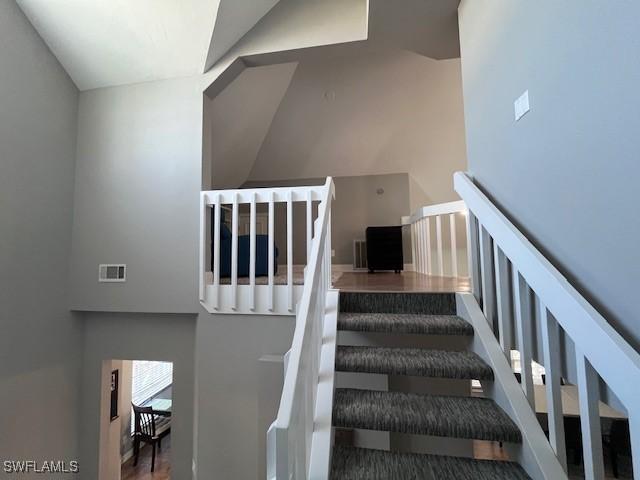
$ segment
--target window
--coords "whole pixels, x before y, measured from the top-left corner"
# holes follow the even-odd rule
[[[145,361],[132,361],[132,402],[136,405],[141,405],[151,399],[172,384],[172,376],[173,364],[169,362]],[[135,432],[135,419],[133,413],[131,416],[131,433]]]
[[[173,364],[170,362],[144,361],[133,361],[132,384],[132,400],[135,405],[140,405],[147,401],[172,384],[172,376]]]

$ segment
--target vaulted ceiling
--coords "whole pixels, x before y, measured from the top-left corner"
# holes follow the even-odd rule
[[[84,90],[200,74],[205,72],[248,32],[265,22],[259,22],[282,0],[16,0],[26,15],[80,90]],[[409,50],[434,58],[450,58],[459,55],[457,24],[457,8],[459,0],[369,0],[369,37],[367,42],[371,47],[382,46]],[[311,3],[318,0],[283,0],[280,5],[295,13],[298,3],[306,1]]]
[[[90,89],[200,74],[223,54],[276,4],[279,0],[16,0],[21,8],[80,90]]]

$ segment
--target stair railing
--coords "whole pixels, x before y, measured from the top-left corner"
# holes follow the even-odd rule
[[[585,473],[586,479],[604,479],[604,466],[599,408],[601,379],[608,389],[627,411],[635,476],[640,475],[640,356],[602,316],[496,207],[465,173],[458,172],[454,176],[454,188],[467,205],[471,248],[470,257],[474,293],[506,356],[513,349],[512,340],[514,336],[521,356],[522,387],[531,409],[535,406],[531,366],[534,344],[534,331],[539,332],[542,342],[543,362],[545,369],[549,432],[549,441],[561,464],[566,468],[566,452],[561,394],[562,358],[562,342],[568,338],[564,350],[569,356],[574,344],[574,350],[583,446]]]
[[[209,313],[245,313],[295,315],[295,306],[301,297],[302,287],[294,284],[294,209],[296,204],[303,205],[306,211],[306,262],[310,262],[312,233],[315,207],[326,192],[327,185],[219,190],[201,192],[199,279],[199,290],[200,302]],[[284,285],[276,284],[274,272],[278,262],[276,251],[280,246],[280,256],[286,256],[286,281]],[[248,238],[248,258],[244,259],[249,269],[246,282],[240,282],[238,257],[247,245],[241,243]],[[286,211],[286,224],[276,226],[276,210],[280,204]],[[266,285],[256,283],[256,268],[268,271]],[[276,245],[276,228],[286,230],[286,238],[281,245]],[[228,265],[227,278],[222,279],[222,264]],[[227,232],[230,238],[224,238],[223,232]]]
[[[269,430],[267,438],[268,478],[283,480],[308,478],[311,459],[311,446],[314,429],[314,419],[318,389],[324,322],[328,293],[331,286],[331,202],[335,195],[333,180],[329,177],[323,188],[318,217],[315,222],[309,261],[306,269],[303,295],[297,306],[296,324],[291,347],[286,357],[284,383],[277,418]]]
[[[458,277],[460,273],[458,263],[458,252],[461,247],[466,249],[466,241],[462,244],[458,241],[457,226],[457,220],[466,215],[466,206],[463,200],[421,207],[409,217],[409,223],[411,230],[411,237],[413,261],[415,271],[424,274],[442,276]],[[445,225],[443,230],[443,218],[447,218]],[[449,232],[447,237],[446,231],[447,223]]]

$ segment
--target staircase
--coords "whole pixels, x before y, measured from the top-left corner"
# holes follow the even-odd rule
[[[464,380],[470,393],[470,379],[493,381],[493,370],[478,355],[466,349],[474,332],[472,325],[456,315],[455,294],[377,293],[341,292],[338,321],[339,343],[336,353],[335,370],[341,372],[448,379],[459,384]],[[363,388],[336,388],[333,409],[333,426],[339,429],[358,429],[449,438],[484,440],[518,444],[522,441],[521,432],[507,414],[490,399],[477,397],[361,389]],[[519,464],[513,462],[482,460],[444,455],[393,451],[369,448],[360,448],[337,441],[333,449],[331,479],[529,479]],[[430,345],[462,345],[455,350],[412,346],[420,343]],[[367,345],[342,345],[351,339],[365,336]]]

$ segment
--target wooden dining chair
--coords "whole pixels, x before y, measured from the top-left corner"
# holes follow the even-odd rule
[[[161,417],[155,414],[152,407],[142,407],[132,404],[134,415],[134,460],[134,466],[137,465],[140,447],[140,443],[144,442],[152,446],[152,455],[151,472],[155,470],[156,443],[159,449],[161,448],[161,439],[170,433],[170,418],[166,417]]]

